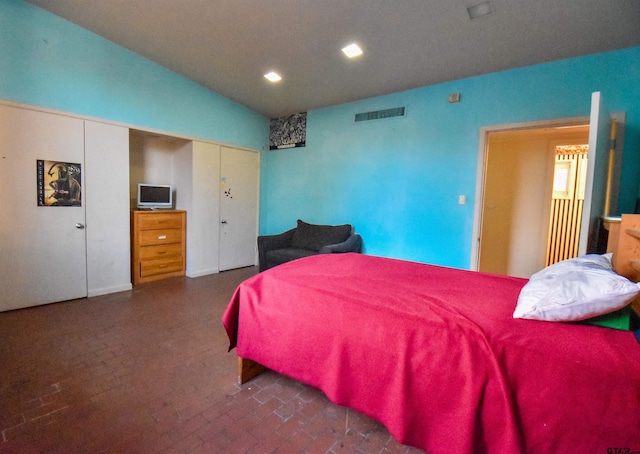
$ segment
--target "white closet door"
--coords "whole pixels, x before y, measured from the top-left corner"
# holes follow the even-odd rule
[[[86,188],[84,200],[86,208],[87,262],[87,276],[88,296],[92,296],[131,289],[130,220],[129,165],[129,128],[96,122],[86,120],[85,125],[85,159],[86,169],[85,173]]]
[[[68,185],[70,174],[79,179],[82,191],[84,187],[84,137],[82,120],[9,106],[0,105],[0,187],[2,214],[0,218],[0,311],[8,310],[83,297],[87,295],[85,229],[85,200],[81,206],[38,206],[37,160],[44,160],[41,169],[44,177],[51,173],[51,178],[62,178],[61,188]],[[54,163],[68,163],[79,164],[80,175],[75,174],[78,169]],[[45,192],[44,199],[50,200],[50,192]],[[47,181],[43,186],[45,190],[50,187]],[[74,182],[71,187],[78,189]]]
[[[220,250],[219,267],[221,271],[247,266],[256,265],[257,247],[258,207],[259,185],[259,153],[250,151],[221,147],[220,198]]]

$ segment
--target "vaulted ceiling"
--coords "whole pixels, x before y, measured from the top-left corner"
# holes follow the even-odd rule
[[[271,118],[433,84],[524,66],[640,45],[640,0],[490,0],[491,15],[471,20],[466,8],[485,0],[100,0],[28,0],[33,4],[71,21],[262,114]],[[359,44],[365,54],[348,60],[340,49],[353,42]],[[284,79],[272,84],[262,76],[270,71],[277,71]]]

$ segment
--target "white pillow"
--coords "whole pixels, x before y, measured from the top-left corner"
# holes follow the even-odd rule
[[[640,286],[619,275],[612,270],[611,259],[612,253],[601,255],[591,254],[559,262],[535,273],[521,290],[513,317],[549,321],[578,321],[616,311],[627,305],[640,291]]]

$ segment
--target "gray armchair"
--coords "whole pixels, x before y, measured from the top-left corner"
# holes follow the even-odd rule
[[[261,272],[280,264],[300,258],[318,254],[352,252],[361,252],[362,246],[362,239],[360,235],[354,234],[352,226],[348,224],[336,226],[308,224],[298,219],[297,227],[280,234],[263,236],[258,236],[259,271]]]

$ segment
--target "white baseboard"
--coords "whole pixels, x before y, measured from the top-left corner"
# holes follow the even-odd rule
[[[111,287],[107,287],[98,289],[92,289],[88,290],[88,297],[92,297],[107,294],[119,292],[123,291],[132,290],[132,284],[128,283],[123,285]]]
[[[216,267],[216,268],[200,270],[192,271],[187,271],[186,274],[187,277],[192,278],[204,276],[206,275],[215,274],[219,273],[219,268]]]

